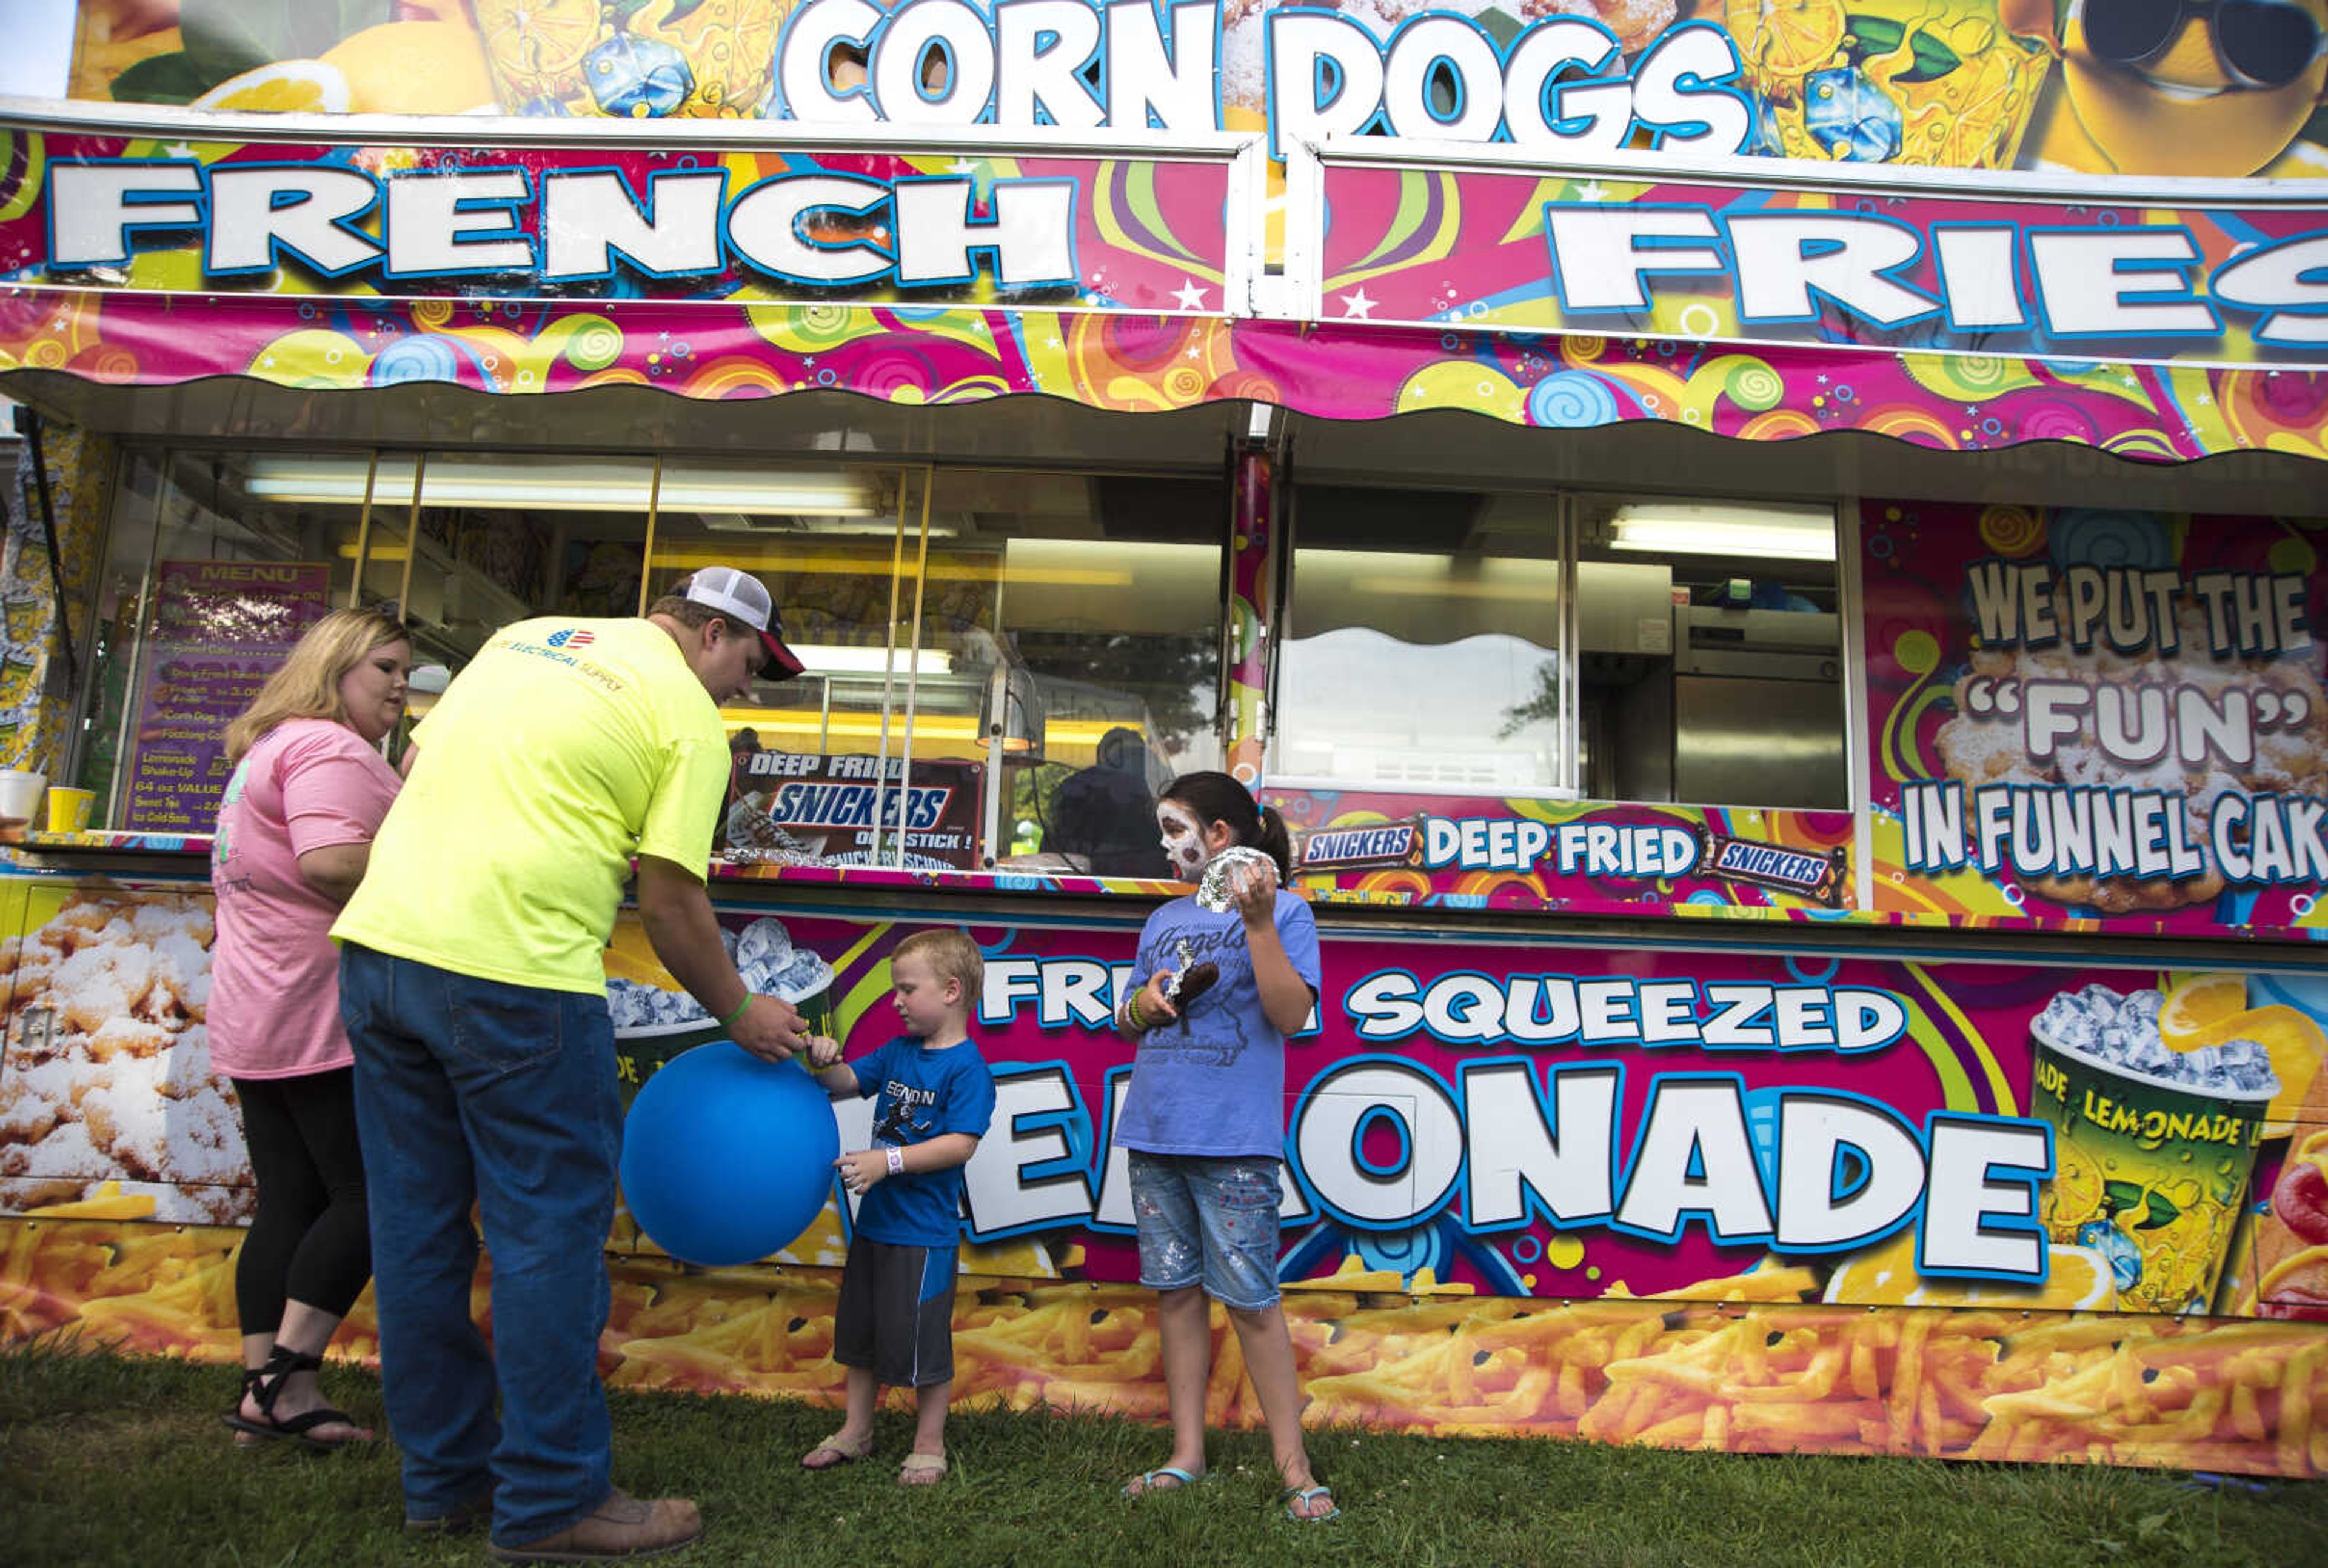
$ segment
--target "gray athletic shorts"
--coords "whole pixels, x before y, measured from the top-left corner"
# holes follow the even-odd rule
[[[843,1272],[835,1317],[833,1358],[843,1366],[869,1369],[882,1386],[922,1387],[948,1381],[953,1376],[951,1324],[959,1259],[957,1247],[928,1247],[889,1244],[861,1237],[852,1238]]]

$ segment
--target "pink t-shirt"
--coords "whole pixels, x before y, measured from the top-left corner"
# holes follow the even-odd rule
[[[305,882],[297,857],[316,849],[371,841],[401,783],[383,758],[350,728],[325,719],[287,719],[265,734],[245,756],[227,787],[218,818],[211,862],[217,926],[207,1019],[212,1064],[230,1076],[271,1080],[349,1066],[353,1056],[339,1015],[338,952],[327,934],[341,907]]]

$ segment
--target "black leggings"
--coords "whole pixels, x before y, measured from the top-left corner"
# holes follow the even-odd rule
[[[257,1212],[238,1259],[236,1287],[241,1330],[246,1336],[277,1331],[286,1298],[343,1317],[369,1281],[371,1264],[364,1178],[354,1110],[352,1066],[312,1075],[269,1080],[234,1079],[258,1192]]]

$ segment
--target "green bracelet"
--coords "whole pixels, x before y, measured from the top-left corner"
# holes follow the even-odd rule
[[[720,1019],[720,1026],[724,1028],[731,1028],[746,1012],[755,999],[755,995],[747,991],[745,998],[730,1013]]]
[[[1125,1013],[1135,1030],[1143,1033],[1148,1032],[1151,1027],[1141,1004],[1141,993],[1135,992],[1126,1001]]]

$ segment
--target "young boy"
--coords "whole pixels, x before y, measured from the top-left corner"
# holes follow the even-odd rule
[[[918,1414],[914,1445],[899,1473],[901,1485],[931,1485],[947,1472],[943,1434],[953,1378],[951,1318],[955,1292],[963,1166],[985,1131],[997,1102],[992,1076],[968,1035],[968,1018],[982,990],[982,961],[977,945],[958,928],[915,932],[898,944],[890,960],[893,1001],[905,1032],[851,1066],[842,1065],[839,1042],[821,1037],[812,1039],[808,1058],[818,1082],[836,1097],[862,1094],[876,1098],[872,1148],[842,1154],[835,1165],[859,1202],[836,1310],[833,1357],[847,1369],[845,1424],[801,1460],[803,1468],[820,1471],[870,1454],[875,1407],[881,1386],[914,1387]]]

